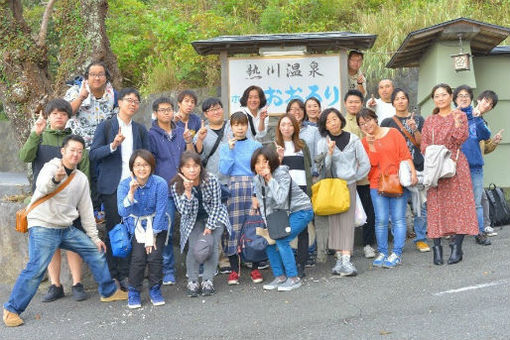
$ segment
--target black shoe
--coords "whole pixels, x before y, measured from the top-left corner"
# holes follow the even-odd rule
[[[42,302],[51,302],[56,300],[65,296],[64,293],[63,286],[57,287],[58,286],[52,284],[49,288],[47,294],[43,297]]]
[[[462,260],[462,256],[463,254],[461,248],[456,245],[458,244],[450,244],[451,252],[450,256],[448,260],[448,264],[454,264],[459,262]]]
[[[311,253],[308,257],[306,262],[305,267],[310,268],[310,267],[314,267],[316,264],[316,259],[315,254]]]
[[[230,274],[232,271],[231,267],[229,266],[219,267],[219,272],[222,274]]]
[[[305,269],[305,265],[303,264],[297,264],[298,276],[301,280],[302,279],[306,276]]]
[[[491,242],[485,234],[486,233],[479,233],[475,238],[477,244],[487,246],[487,245],[491,245]]]
[[[190,297],[198,297],[201,293],[201,291],[200,286],[198,282],[193,282],[189,281],[187,285],[187,295]]]
[[[260,261],[258,267],[259,270],[263,270],[269,268],[269,264],[268,261]]]
[[[433,263],[436,265],[443,265],[443,250],[442,246],[434,246],[432,247],[433,251]]]
[[[86,293],[82,284],[80,283],[75,284],[77,285],[72,286],[72,290],[73,298],[75,301],[82,301],[87,299],[88,298],[88,294]]]

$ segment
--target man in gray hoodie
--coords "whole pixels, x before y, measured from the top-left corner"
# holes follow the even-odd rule
[[[62,159],[55,158],[45,164],[41,170],[37,179],[35,191],[30,204],[57,190],[70,176],[74,176],[62,190],[30,211],[27,216],[29,232],[29,260],[25,268],[17,279],[8,302],[4,304],[3,319],[6,326],[13,327],[23,324],[23,320],[19,316],[27,307],[37,290],[56,249],[61,248],[73,251],[79,254],[89,266],[95,279],[99,285],[98,289],[103,302],[108,302],[120,300],[127,300],[127,293],[118,289],[109,272],[105,256],[106,246],[98,237],[93,211],[87,176],[76,168],[81,160],[85,143],[82,137],[75,135],[71,135],[64,138],[61,150]],[[82,225],[87,235],[76,229],[72,224],[77,217],[81,218]]]

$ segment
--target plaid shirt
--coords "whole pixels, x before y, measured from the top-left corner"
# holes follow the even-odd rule
[[[230,234],[232,228],[230,223],[228,214],[225,205],[221,203],[221,193],[220,184],[217,178],[212,174],[208,172],[206,181],[200,184],[200,188],[202,195],[204,208],[208,215],[207,221],[205,227],[212,230],[216,229],[219,224],[223,224]],[[180,232],[180,248],[182,253],[188,238],[195,225],[199,207],[199,202],[197,197],[196,188],[192,188],[192,198],[188,199],[184,192],[180,196],[176,191],[176,184],[171,185],[171,191],[177,209],[181,215]]]

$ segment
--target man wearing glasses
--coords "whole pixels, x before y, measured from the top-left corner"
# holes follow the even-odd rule
[[[129,160],[134,150],[141,149],[149,149],[149,140],[146,127],[131,120],[137,112],[140,104],[140,96],[137,90],[130,88],[125,88],[119,92],[118,98],[119,112],[110,119],[103,121],[96,129],[90,149],[90,161],[97,163],[97,190],[104,205],[107,233],[111,230],[120,220],[117,208],[117,187],[121,180],[132,175],[129,169]],[[112,277],[118,280],[123,290],[127,290],[128,258],[119,258],[112,255],[110,241],[107,234],[106,238],[108,266]]]
[[[184,128],[173,122],[174,114],[174,103],[169,97],[160,97],[153,102],[153,119],[152,126],[148,133],[150,142],[150,149],[153,154],[156,161],[155,174],[165,179],[169,185],[173,178],[177,173],[181,156],[184,151],[194,151],[191,133],[185,133],[185,127],[187,129],[187,121]],[[163,285],[173,285],[176,281],[175,274],[172,238],[174,224],[175,210],[175,204],[170,193],[167,205],[167,213],[171,221],[171,226],[169,229],[169,234],[168,242],[163,251]]]

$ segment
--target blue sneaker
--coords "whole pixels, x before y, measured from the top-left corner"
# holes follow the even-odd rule
[[[152,287],[149,292],[149,296],[152,304],[155,306],[160,306],[165,304],[165,301],[161,293],[160,285],[156,285]]]
[[[171,273],[164,274],[163,281],[163,285],[175,285],[176,281],[175,276],[173,272],[169,272]]]
[[[375,267],[382,267],[383,265],[383,264],[387,258],[386,254],[383,253],[379,253],[373,262],[372,266],[373,265]]]
[[[401,257],[394,253],[392,253],[384,262],[382,266],[385,268],[393,268],[400,264],[401,264]]]
[[[128,307],[131,309],[141,308],[141,303],[140,292],[137,290],[131,287],[129,287],[128,292]]]

